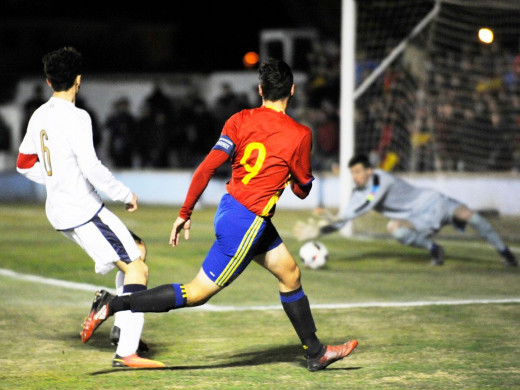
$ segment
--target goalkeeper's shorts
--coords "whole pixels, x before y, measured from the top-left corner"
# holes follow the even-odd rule
[[[216,284],[222,287],[229,285],[235,278],[239,276],[255,256],[262,254],[280,245],[282,241],[270,218],[260,217],[250,211],[229,194],[225,194],[220,201],[214,220],[214,225],[216,238],[202,265],[205,274]]]
[[[410,217],[409,220],[417,231],[433,234],[440,230],[443,226],[454,223],[453,215],[455,211],[462,203],[445,195],[437,192],[433,197],[418,210],[413,213]]]

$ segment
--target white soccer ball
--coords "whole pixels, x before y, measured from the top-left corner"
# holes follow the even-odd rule
[[[303,264],[306,268],[315,269],[321,268],[326,264],[328,257],[328,251],[324,244],[318,241],[309,241],[300,247],[299,256]]]

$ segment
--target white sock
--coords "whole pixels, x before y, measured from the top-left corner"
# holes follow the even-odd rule
[[[129,310],[125,311],[119,312],[120,327],[121,331],[116,353],[120,356],[124,357],[136,353],[141,336],[144,324],[144,313],[134,313]]]
[[[116,294],[119,295],[123,295],[124,279],[125,275],[122,271],[118,271],[116,274],[115,282],[116,288]],[[120,313],[122,312],[116,312],[114,316],[114,326],[121,328],[121,317]]]
[[[120,327],[120,336],[116,352],[120,356],[124,357],[136,353],[141,336],[144,324],[144,313],[133,313],[129,310],[115,313],[114,318],[114,326]],[[122,271],[118,271],[115,280],[117,295],[124,295],[124,283],[125,275]]]

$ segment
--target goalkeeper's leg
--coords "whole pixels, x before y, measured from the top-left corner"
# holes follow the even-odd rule
[[[444,249],[432,240],[430,232],[421,232],[416,230],[409,222],[400,220],[391,220],[386,227],[395,239],[404,245],[421,248],[429,250],[431,257],[431,265],[442,265],[444,261]]]
[[[500,254],[503,258],[506,265],[511,266],[517,266],[518,264],[516,257],[514,255],[503,241],[497,232],[487,220],[479,214],[470,210],[467,206],[461,205],[455,211],[453,216],[455,221],[460,224],[460,222],[469,224],[479,235],[487,240]]]

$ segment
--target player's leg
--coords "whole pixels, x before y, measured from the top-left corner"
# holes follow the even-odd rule
[[[322,350],[323,346],[316,335],[317,331],[311,311],[308,299],[304,292],[300,282],[301,271],[284,244],[281,242],[278,246],[259,256],[255,257],[255,261],[269,271],[278,279],[280,298],[283,307],[302,343],[303,347],[308,355],[315,356]]]
[[[114,316],[114,322],[110,334],[110,339],[112,344],[116,346],[119,342],[122,317],[121,315]],[[115,280],[116,290],[116,295],[123,295],[124,280],[125,274],[119,269],[116,274]]]
[[[104,208],[98,215],[98,218],[94,220],[95,225],[111,244],[120,259],[116,263],[117,268],[124,273],[124,279],[122,295],[129,295],[133,293],[146,290],[148,281],[148,268],[142,256],[146,256],[146,249],[143,240],[129,231],[123,223],[115,214],[111,213],[108,209]],[[117,317],[119,324],[120,334],[116,350],[116,356],[113,364],[117,366],[124,365],[124,362],[119,362],[120,358],[135,355],[138,349],[144,325],[144,314],[127,311],[118,313]]]
[[[91,221],[75,230],[80,244],[95,262],[96,266],[96,272],[103,274],[116,267],[124,273],[124,281],[121,294],[131,294],[138,291],[147,290],[148,268],[141,258],[141,253],[129,231],[119,218],[104,207]],[[118,365],[149,366],[150,363],[161,365],[163,364],[138,358],[136,354],[144,324],[144,314],[128,312],[120,315],[122,317],[119,322],[120,335],[113,364]],[[131,362],[119,363],[118,359],[122,357],[126,358],[130,356],[135,356]],[[82,339],[85,343],[89,337],[85,337],[85,330],[82,330]],[[91,313],[95,308],[98,302],[94,301]]]
[[[114,315],[114,323],[111,329],[110,336],[111,343],[116,346],[118,345],[120,337],[121,328],[121,324],[125,322],[127,317],[123,312],[119,312]],[[130,233],[136,244],[141,254],[141,259],[146,262],[147,250],[146,245],[144,241],[138,236],[130,230]],[[115,282],[116,286],[116,295],[123,295],[123,291],[125,279],[125,275],[120,269],[116,274]],[[140,339],[137,352],[146,352],[150,349],[147,344]]]
[[[218,209],[215,218],[216,240],[207,255],[200,270],[194,279],[189,284],[166,284],[126,297],[107,298],[107,314],[111,315],[124,310],[147,312],[164,312],[188,306],[195,306],[202,305],[238,276],[251,260],[252,256],[250,249],[254,247],[265,226],[265,219],[251,213],[230,196],[225,196]]]
[[[471,210],[466,205],[460,205],[453,211],[453,221],[456,226],[463,226],[467,223],[482,237],[486,239],[502,256],[506,265],[511,266],[517,266],[518,264],[517,259],[500,237],[498,233],[488,221],[478,213]]]
[[[357,345],[357,341],[353,340],[341,345],[323,345],[318,338],[316,334],[316,328],[308,299],[304,292],[300,282],[300,270],[294,259],[283,243],[278,243],[277,247],[273,247],[266,252],[255,257],[255,261],[271,272],[278,280],[279,284],[280,298],[282,305],[294,328],[302,344],[305,351],[309,370],[314,371],[320,370],[325,368],[329,365],[347,356],[354,350]]]
[[[387,229],[397,241],[404,245],[426,249],[430,252],[432,265],[442,265],[444,261],[444,252],[443,248],[432,240],[430,232],[421,232],[415,229],[413,225],[409,222],[404,220],[390,220],[387,225]]]
[[[190,283],[184,284],[172,283],[174,284],[165,284],[140,292],[127,296],[120,296],[110,299],[108,307],[108,311],[110,315],[126,310],[130,310],[134,312],[167,312],[171,310],[187,307],[199,306],[205,303],[213,296],[219,292],[222,288],[209,279],[202,268]]]

